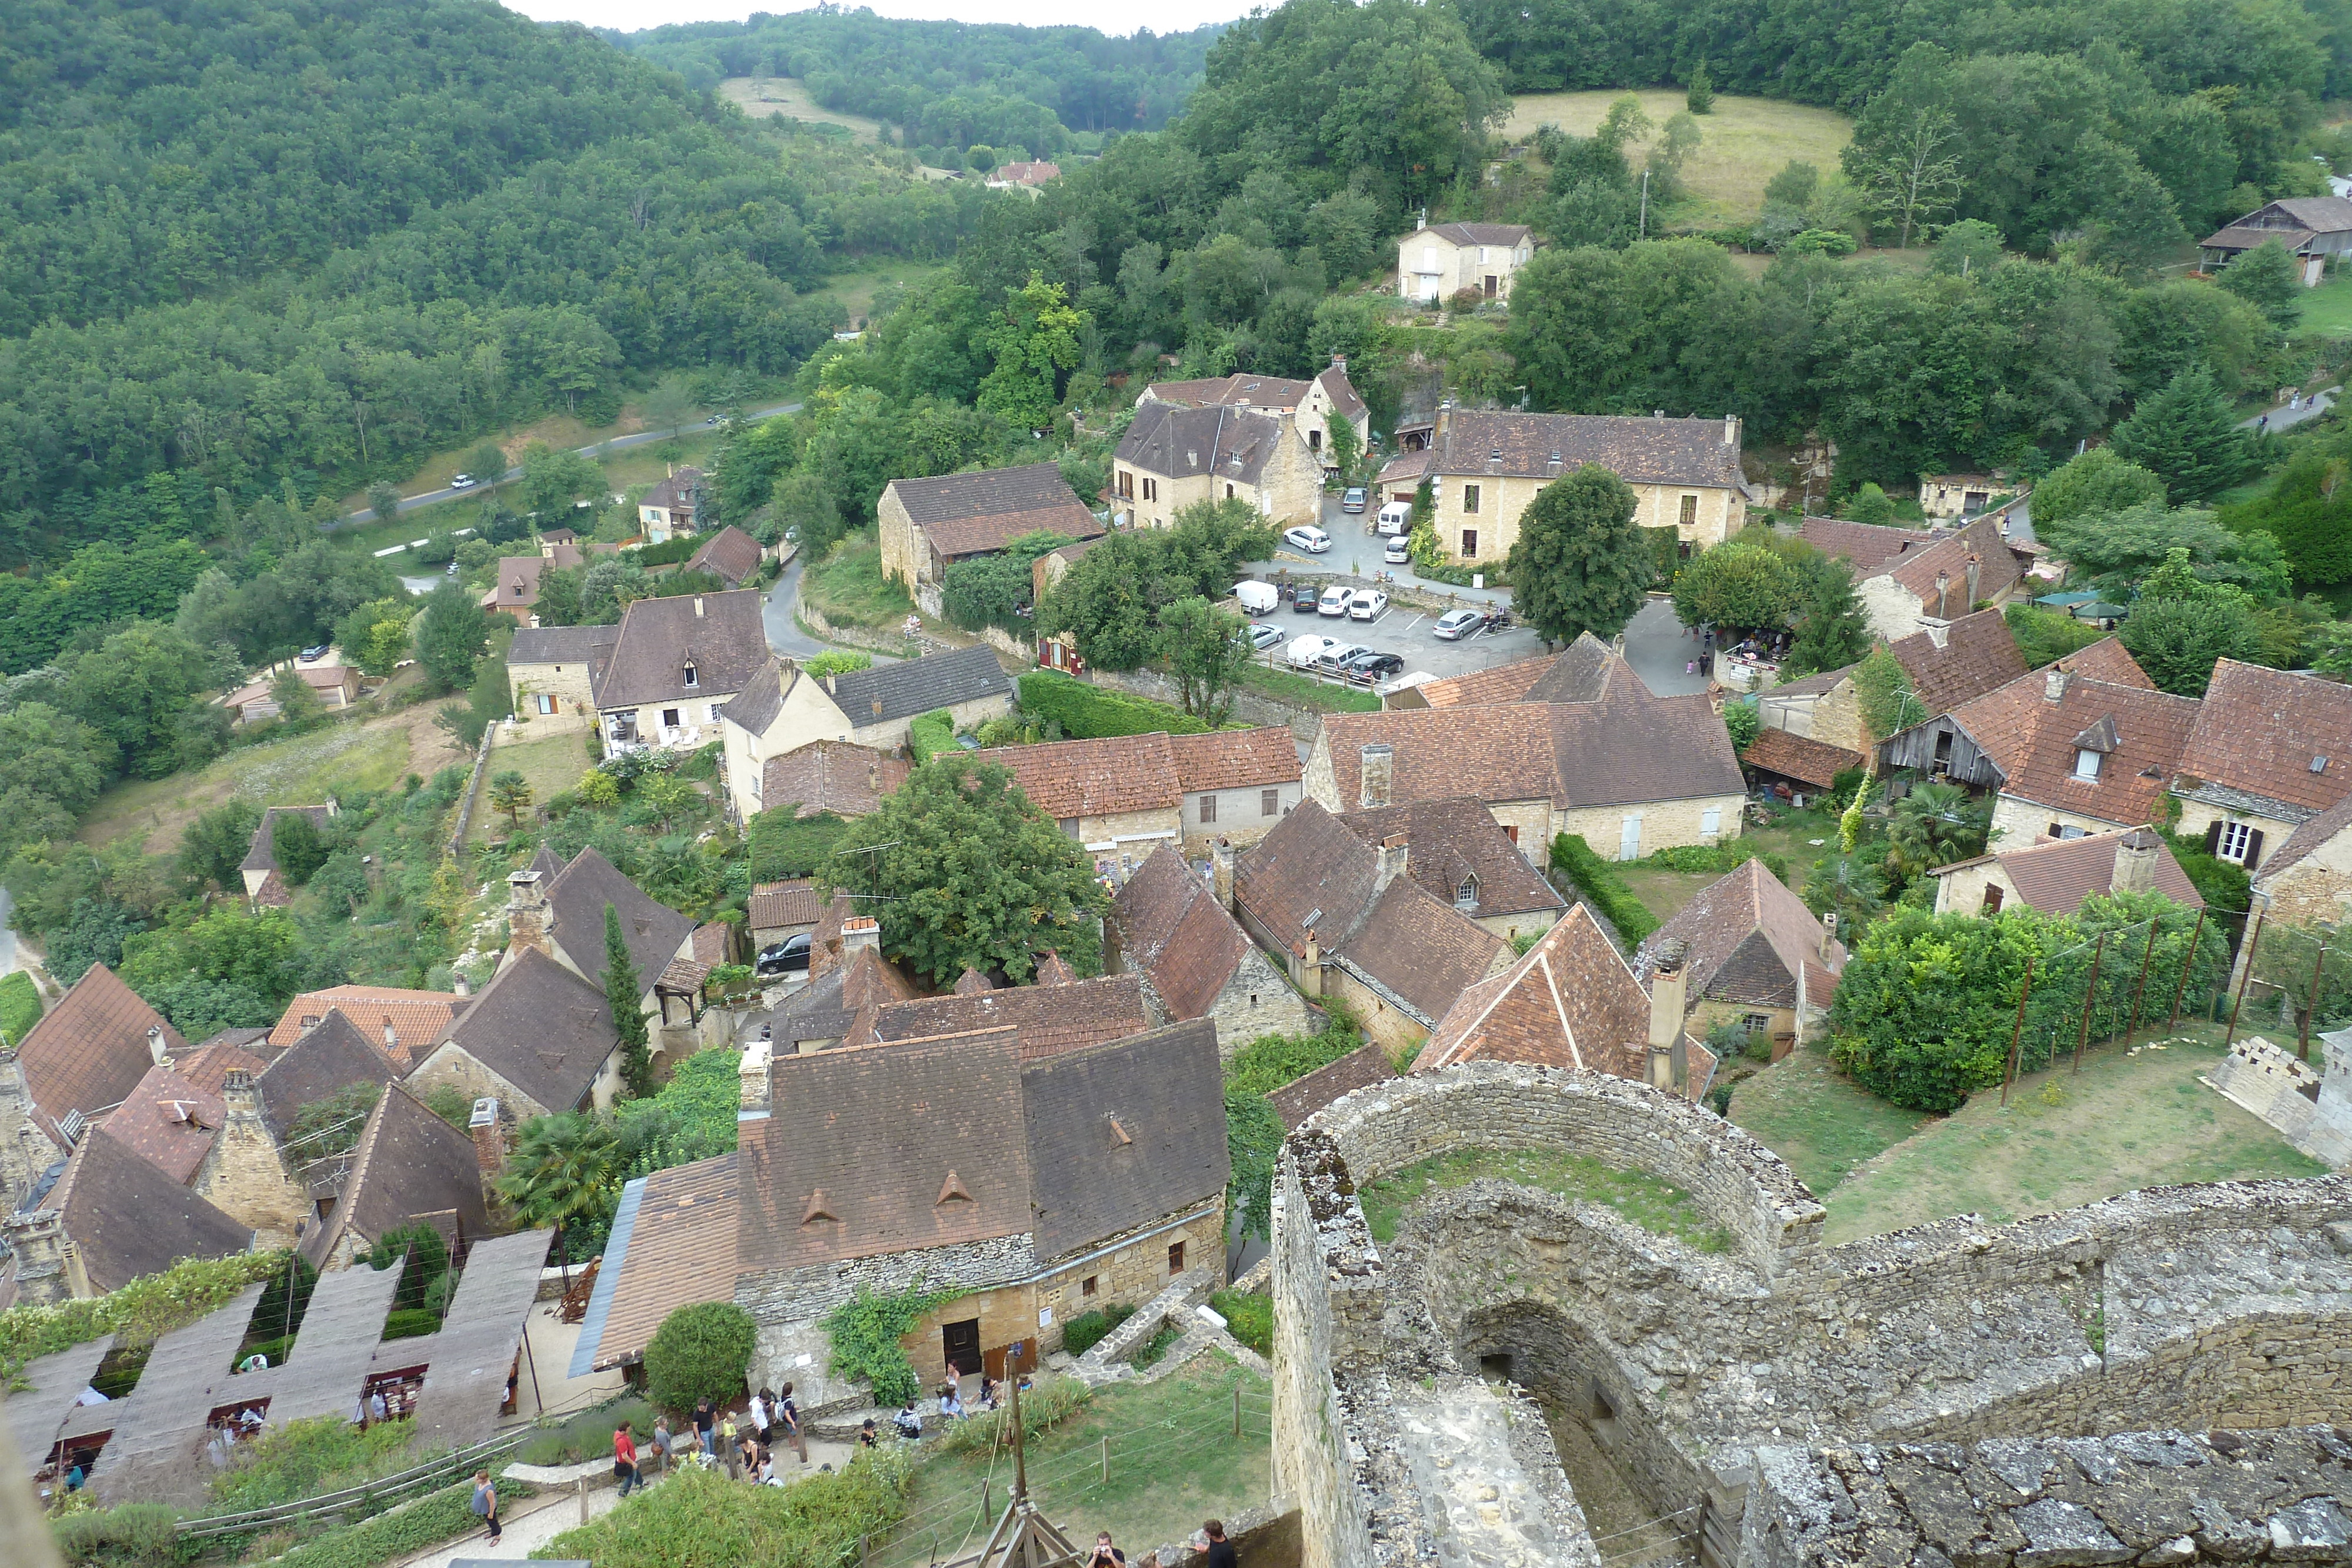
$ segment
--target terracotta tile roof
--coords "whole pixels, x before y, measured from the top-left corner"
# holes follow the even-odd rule
[[[470,999],[448,993],[383,987],[348,985],[297,995],[267,1038],[271,1045],[281,1049],[290,1045],[331,1009],[337,1009],[404,1069],[421,1060],[422,1049],[436,1039]]]
[[[734,588],[758,571],[764,551],[757,539],[730,524],[709,537],[686,563],[686,570],[711,572]]]
[[[1434,899],[1462,910],[1475,919],[1565,908],[1566,903],[1504,833],[1483,804],[1473,797],[1458,798],[1339,814],[1338,821],[1369,848],[1377,851],[1386,840],[1402,835],[1407,845],[1406,874]],[[1473,885],[1475,903],[1465,909],[1459,898],[1465,884]]]
[[[1465,990],[1433,1031],[1410,1070],[1417,1074],[1472,1060],[1493,1060],[1556,1067],[1615,1071],[1624,1045],[1647,1041],[1649,1000],[1638,979],[1583,904],[1579,904],[1506,973]]]
[[[1514,247],[1531,237],[1532,230],[1525,225],[1458,222],[1433,225],[1424,232],[1440,235],[1458,245]]]
[[[167,1064],[152,1066],[118,1109],[107,1116],[102,1124],[108,1134],[184,1186],[194,1176],[226,1116],[226,1103],[217,1093],[205,1089]]]
[[[993,651],[985,643],[826,677],[826,689],[854,728],[866,727],[991,697],[1011,697],[1013,686]]]
[[[1153,852],[1118,893],[1108,917],[1118,934],[1122,963],[1140,971],[1172,1019],[1205,1017],[1248,953],[1249,940],[1231,915],[1219,904],[1211,886],[1174,850],[1163,845]]]
[[[820,740],[769,758],[762,768],[761,800],[771,810],[792,805],[800,818],[829,812],[846,819],[866,815],[877,809],[882,800],[902,785],[911,769],[911,762],[847,741]]]
[[[46,1204],[62,1212],[65,1231],[77,1247],[94,1289],[102,1293],[115,1291],[137,1278],[160,1272],[184,1259],[226,1257],[249,1250],[254,1233],[107,1133],[101,1125],[86,1134]]]
[[[647,895],[594,847],[583,849],[553,880],[543,884],[550,913],[548,936],[581,974],[601,977],[606,967],[604,909],[609,903],[616,910],[640,986],[649,990],[655,979],[686,945],[695,922]]]
[[[1925,613],[1955,620],[1970,612],[1966,576],[1969,561],[1974,557],[1979,568],[1976,599],[1996,598],[2014,584],[2021,574],[1993,518],[1982,516],[1958,529],[1939,534],[1933,544],[1902,552],[1888,564],[1885,573],[1921,601]],[[1937,579],[1940,573],[1946,580],[1943,593],[1937,592]]]
[[[2111,634],[2053,663],[2055,666],[2087,679],[2155,691],[2155,684],[2137,664],[2117,637]]]
[[[1924,631],[1889,643],[1889,650],[1910,677],[1915,695],[1931,714],[1943,714],[2028,673],[2026,664],[2000,610],[1989,610],[1956,618],[1946,630],[1945,646],[1937,648],[1931,635]]]
[[[966,996],[980,994],[995,988],[993,982],[976,968],[967,966],[960,975],[952,989],[954,995]]]
[[[1171,735],[1166,737],[1178,787],[1185,793],[1298,782],[1302,773],[1296,740],[1288,727],[1276,726],[1192,735]]]
[[[940,556],[949,559],[999,550],[1024,535],[1045,530],[1075,539],[1097,537],[1108,531],[1064,481],[1058,464],[1049,462],[934,477],[895,479],[887,486]]]
[[[441,1043],[451,1043],[510,1082],[551,1113],[572,1110],[584,1099],[618,1042],[618,1032],[601,990],[535,948],[523,948],[508,958],[465,1011],[445,1030]],[[651,977],[640,972],[650,988]]]
[[[354,1149],[333,1208],[323,1221],[310,1228],[299,1244],[300,1253],[315,1267],[331,1258],[342,1236],[352,1233],[370,1243],[423,1216],[455,1212],[462,1239],[486,1237],[490,1229],[483,1198],[478,1157],[469,1134],[447,1124],[400,1084],[388,1085],[374,1107]]]
[[[2341,832],[2347,825],[2352,825],[2352,794],[2347,794],[2345,799],[2323,812],[2301,823],[2279,846],[2262,858],[2252,880],[2257,888],[2266,886],[2276,875],[2303,860]]]
[[[2179,764],[2184,789],[2216,787],[2256,800],[2276,802],[2294,813],[2324,811],[2352,793],[2352,686],[2224,659],[2219,661]]]
[[[1417,1022],[1433,1027],[1465,988],[1488,977],[1513,952],[1510,945],[1402,876],[1390,883],[1334,955],[1340,967],[1402,1002]]]
[[[1034,984],[1042,986],[1055,986],[1076,983],[1079,978],[1074,968],[1059,953],[1057,949],[1049,949],[1043,959],[1037,963],[1034,977]]]
[[[323,831],[331,821],[334,814],[327,805],[297,807],[274,807],[266,809],[250,840],[247,852],[240,863],[240,870],[276,870],[278,863],[274,857],[274,826],[279,817],[298,811],[309,817]]]
[[[731,946],[731,927],[721,922],[711,922],[696,926],[690,938],[693,960],[708,967],[728,963]]]
[[[496,584],[484,601],[485,608],[528,610],[537,602],[542,573],[552,564],[547,558],[535,554],[530,556],[499,559]]]
[[[256,1082],[266,1120],[278,1137],[284,1138],[303,1108],[331,1096],[355,1083],[390,1083],[401,1080],[407,1069],[383,1051],[380,1033],[373,1039],[331,1008],[316,1026],[305,1031],[270,1063]]]
[[[149,1031],[158,1030],[166,1052],[184,1051],[187,1042],[175,1030],[103,965],[94,965],[26,1035],[17,1055],[37,1125],[64,1146],[56,1126],[74,1111],[87,1116],[124,1101],[155,1062]]]
[[[657,981],[659,988],[673,995],[691,996],[699,992],[708,980],[710,966],[696,959],[681,957],[673,959],[664,969]]]
[[[739,1225],[738,1153],[732,1152],[663,1170],[628,1184],[637,1194],[625,1247],[616,1258],[608,1253],[606,1267],[616,1278],[594,1353],[594,1365],[601,1369],[638,1361],[662,1321],[679,1306],[733,1299]]]
[[[1145,1000],[1140,975],[1128,974],[1059,984],[1035,984],[885,1002],[844,1040],[845,1047],[1008,1028],[1016,1031],[1021,1061],[1034,1061],[1139,1033],[1156,1023]]]
[[[1370,1042],[1356,1051],[1266,1095],[1287,1131],[1293,1130],[1345,1094],[1398,1076],[1383,1050]]]
[[[2205,903],[2161,837],[2138,828],[2042,841],[2024,847],[2005,850],[1930,873],[1938,876],[1990,861],[1998,863],[2023,900],[2047,914],[2073,914],[2090,894],[2112,893],[2117,846],[2134,834],[2146,833],[2156,852],[2153,890],[2187,907],[2202,908]]]
[[[2004,773],[2011,771],[2030,743],[2045,700],[2048,671],[2064,671],[2077,680],[2148,691],[2156,689],[2116,638],[2107,637],[1954,709],[1950,716]]]
[[[613,650],[593,689],[598,707],[611,709],[690,700],[714,703],[736,695],[771,658],[762,617],[764,596],[756,591],[634,600],[625,609]],[[684,671],[691,663],[697,680],[691,688],[685,684]]]
[[[1794,1007],[1798,999],[1797,974],[1809,967],[1833,982],[1847,959],[1845,946],[1832,938],[1823,956],[1823,925],[1804,903],[1758,860],[1750,860],[1704,889],[1644,942],[1634,960],[1635,974],[1646,984],[1654,975],[1660,945],[1672,938],[1686,945],[1688,994],[1693,1002],[1703,998],[1775,1007]],[[1829,991],[1817,986],[1809,989],[1808,1003],[1825,1008]]]
[[[254,1040],[267,1042],[268,1030],[240,1029],[225,1030],[194,1048],[188,1054],[173,1059],[174,1068],[192,1083],[210,1092],[220,1092],[228,1071],[240,1071],[257,1077],[266,1070],[268,1059],[245,1046]]]
[[[1725,442],[1725,421],[1509,413],[1454,409],[1441,413],[1433,437],[1431,472],[1468,480],[1483,476],[1546,479],[1563,476],[1595,463],[1630,483],[1738,488],[1743,485],[1738,444]]]
[[[1745,766],[1828,789],[1839,771],[1864,767],[1863,754],[1776,728],[1763,727],[1740,757]]]
[[[1261,480],[1268,464],[1286,442],[1304,442],[1292,423],[1275,414],[1218,405],[1192,408],[1151,399],[1138,403],[1134,419],[1116,451],[1116,460],[1150,474],[1171,477],[1202,476],[1255,486]]]
[[[1582,632],[1538,672],[1519,700],[1551,703],[1578,703],[1600,701],[1620,687],[1638,687],[1640,695],[1648,695],[1648,690],[1626,662],[1588,631]]]
[[[1000,165],[991,172],[987,183],[1029,186],[1039,185],[1058,176],[1061,172],[1057,163],[1050,161],[1015,161]]]
[[[2003,772],[2002,794],[2116,823],[2145,822],[2158,814],[2200,706],[2195,699],[2070,674],[2058,702],[2046,695],[2052,671],[2032,673],[1963,706],[1950,716]],[[2116,740],[2094,781],[2074,777],[2078,737],[2109,724]],[[2060,660],[2055,668],[2067,671],[2072,661]]]
[[[1853,565],[1856,580],[1883,575],[1899,558],[1940,541],[1942,534],[1927,529],[1862,523],[1809,515],[1801,523],[1800,537],[1827,555],[1846,559]]]
[[[844,923],[856,915],[856,904],[846,894],[836,893],[825,905],[812,934],[810,978],[813,982],[841,960],[844,951]]]
[[[1549,657],[1539,657],[1490,667],[1460,675],[1424,682],[1413,689],[1428,708],[1472,706],[1518,701],[1552,664]]]
[[[747,927],[759,930],[803,925],[814,926],[822,914],[822,905],[814,885],[803,878],[759,884],[753,888],[747,905]]]
[[[978,759],[1003,767],[1029,801],[1049,817],[1064,821],[1079,817],[1180,809],[1181,797],[1170,736],[1156,732],[1140,736],[1076,740],[987,749],[977,753]]]
[[[1402,452],[1388,459],[1377,476],[1376,484],[1381,486],[1400,486],[1408,480],[1417,482],[1429,472],[1433,455],[1425,448]]]

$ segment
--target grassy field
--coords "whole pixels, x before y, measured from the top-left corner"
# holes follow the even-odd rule
[[[1813,1043],[1738,1084],[1731,1103],[1730,1119],[1779,1154],[1819,1197],[1834,1189],[1859,1166],[1932,1124],[1933,1117],[1899,1109],[1858,1087],[1835,1071],[1825,1044]]]
[[[839,125],[853,131],[859,141],[878,144],[878,122],[869,118],[831,110],[817,104],[800,79],[788,78],[749,77],[722,79],[716,90],[721,98],[739,105],[748,116],[762,120],[776,111],[802,120]]]
[[[1769,827],[1746,829],[1741,841],[1783,857],[1789,867],[1788,884],[1801,893],[1810,866],[1823,856],[1835,852],[1837,821],[1833,814],[1809,810],[1787,813]],[[1680,911],[1696,893],[1720,878],[1721,873],[1683,873],[1643,861],[1616,866],[1617,871],[1644,905],[1663,922]],[[1615,845],[1595,846],[1602,853],[1612,852]]]
[[[832,622],[895,631],[914,608],[911,601],[900,586],[882,576],[878,542],[868,536],[853,536],[837,545],[824,559],[808,567],[800,586],[803,599]]]
[[[1790,159],[1811,162],[1826,174],[1838,167],[1838,154],[1851,138],[1852,121],[1834,111],[1773,99],[1717,96],[1712,114],[1698,118],[1704,140],[1685,168],[1685,178],[1693,199],[1669,214],[1670,221],[1707,223],[1753,217],[1761,210],[1763,184]],[[1517,98],[1505,133],[1517,139],[1549,122],[1576,135],[1590,135],[1622,90],[1527,95]],[[1646,115],[1657,125],[1685,107],[1682,91],[1662,89],[1637,93]],[[1628,150],[1637,168],[1646,148]]]
[[[1286,669],[1255,664],[1244,667],[1243,683],[1274,699],[1314,711],[1333,712],[1380,712],[1382,701],[1376,692],[1368,689],[1325,682]]]
[[[2352,335],[2352,270],[2341,269],[2319,287],[2303,291],[2301,330],[2334,337]]]
[[[1266,1500],[1271,1488],[1270,1387],[1213,1350],[1152,1385],[1108,1388],[1028,1445],[1026,1473],[1040,1511],[1086,1548],[1097,1530],[1108,1530],[1132,1563],[1141,1551],[1188,1539],[1202,1521]],[[908,1518],[891,1542],[874,1548],[866,1568],[917,1568],[977,1552],[1002,1510],[1013,1470],[1009,1456],[983,1454],[935,1457],[919,1470]],[[1240,1392],[1242,1437],[1233,1437],[1236,1387]]]
[[[510,732],[517,737],[495,746],[485,779],[510,769],[521,772],[532,789],[534,805],[543,805],[553,794],[573,788],[591,766],[583,732],[575,729],[541,738],[531,737],[532,724],[523,723]],[[469,824],[469,842],[503,839],[510,830],[508,815],[488,809],[487,786],[483,804]]]
[[[1367,1185],[1360,1194],[1367,1225],[1375,1241],[1392,1241],[1402,1212],[1429,1191],[1462,1186],[1483,1177],[1507,1181],[1607,1206],[1632,1222],[1657,1235],[1672,1237],[1703,1252],[1723,1252],[1730,1247],[1728,1235],[1711,1222],[1688,1193],[1646,1172],[1615,1167],[1591,1157],[1553,1151],[1501,1152],[1479,1149],[1464,1151],[1421,1162]]]
[[[877,291],[890,284],[912,286],[932,278],[946,271],[948,263],[924,263],[886,257],[865,267],[832,275],[815,295],[838,301],[851,324],[860,325],[871,308]]]

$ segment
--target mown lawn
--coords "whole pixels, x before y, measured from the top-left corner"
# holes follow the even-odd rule
[[[1674,222],[1727,222],[1753,217],[1760,212],[1764,184],[1791,159],[1810,162],[1825,174],[1837,170],[1840,152],[1852,138],[1852,120],[1833,111],[1782,100],[1717,95],[1711,114],[1697,117],[1703,141],[1683,171],[1691,199],[1668,210]],[[1590,136],[1623,90],[1517,95],[1505,134],[1522,138],[1548,121],[1579,136]],[[1685,95],[1677,89],[1637,92],[1645,114],[1657,126],[1685,109]],[[1628,148],[1629,161],[1638,169],[1648,149],[1643,143]]]
[[[2352,270],[2341,270],[2317,288],[2304,291],[2301,297],[2302,313],[2301,330],[2332,337],[2352,335]]]
[[[1392,1240],[1403,1212],[1427,1193],[1490,1177],[1609,1207],[1637,1226],[1706,1252],[1723,1252],[1729,1249],[1730,1237],[1709,1219],[1690,1194],[1646,1172],[1611,1166],[1592,1157],[1552,1150],[1508,1152],[1474,1148],[1423,1161],[1366,1185],[1360,1195],[1368,1228],[1376,1241]]]
[[[895,631],[914,608],[911,601],[899,585],[883,577],[878,542],[869,537],[853,537],[839,543],[823,561],[811,565],[803,574],[800,591],[804,601],[831,621]]]
[[[490,808],[488,780],[508,770],[520,771],[533,790],[533,807],[543,805],[556,793],[573,788],[591,767],[583,731],[575,729],[541,738],[530,738],[531,724],[519,725],[513,732],[518,738],[495,746],[486,774],[483,797],[469,824],[468,842],[504,839],[512,830],[508,814]],[[524,823],[531,821],[529,807],[522,812]]]
[[[1931,1124],[1933,1117],[1895,1108],[1842,1076],[1831,1061],[1826,1044],[1815,1042],[1738,1083],[1731,1102],[1730,1119],[1777,1153],[1820,1197],[1831,1193],[1858,1166]]]

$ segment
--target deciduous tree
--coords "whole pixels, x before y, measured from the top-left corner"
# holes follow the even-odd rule
[[[1637,501],[1631,488],[1614,474],[1596,465],[1588,465],[1546,486],[1524,510],[1507,564],[1517,609],[1548,642],[1567,643],[1587,630],[1604,640],[1613,638],[1643,604],[1653,570],[1652,552],[1634,519]]]
[[[1160,651],[1177,682],[1183,711],[1201,718],[1213,728],[1222,726],[1231,714],[1235,686],[1252,654],[1244,622],[1238,615],[1213,605],[1208,599],[1196,595],[1170,603],[1160,613]]]
[[[471,592],[457,581],[445,580],[427,597],[415,638],[417,658],[436,688],[446,691],[464,688],[472,682],[476,663],[487,650],[490,630],[488,616]]]

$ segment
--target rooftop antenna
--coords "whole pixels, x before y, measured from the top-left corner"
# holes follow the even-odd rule
[[[1081,1562],[1081,1552],[1058,1528],[1035,1510],[1026,1491],[1024,1436],[1020,1404],[1021,1367],[1017,1350],[1007,1377],[1012,1385],[1010,1407],[1015,1474],[1007,1505],[979,1557],[977,1568],[1067,1568]]]

